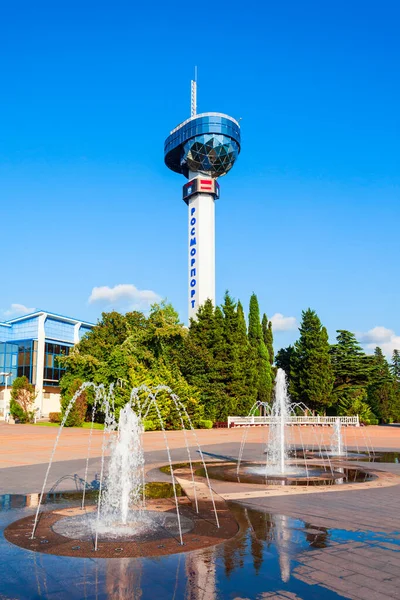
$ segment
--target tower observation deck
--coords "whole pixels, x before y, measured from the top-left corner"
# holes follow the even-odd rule
[[[192,116],[173,129],[165,141],[164,150],[164,158],[166,166],[175,172],[184,175],[189,181],[183,185],[183,199],[188,207],[188,225],[189,241],[188,245],[189,305],[189,318],[195,316],[200,305],[210,298],[215,306],[215,200],[219,198],[220,187],[216,179],[228,173],[233,166],[240,152],[240,125],[235,119],[225,114],[213,112],[196,114],[196,82],[192,82]]]

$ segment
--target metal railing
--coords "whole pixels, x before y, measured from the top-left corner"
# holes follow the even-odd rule
[[[360,426],[358,414],[357,416],[289,416],[286,422],[287,425],[312,425],[333,426],[338,419],[339,419],[342,426]],[[248,416],[246,417],[232,416],[228,418],[228,428],[235,426],[255,426],[268,425],[274,422],[277,417],[269,416]]]

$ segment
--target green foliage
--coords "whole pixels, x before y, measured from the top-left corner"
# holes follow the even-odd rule
[[[65,427],[81,427],[85,419],[88,407],[88,392],[85,390],[78,393],[83,383],[82,379],[74,377],[72,380],[68,377],[63,381],[61,407],[62,411],[62,417],[63,419],[72,399],[75,397],[75,401],[69,411],[65,423]]]
[[[372,368],[372,364],[371,359],[364,354],[353,333],[345,330],[337,330],[337,343],[331,349],[331,357],[335,378],[335,384],[334,393],[335,397],[342,397],[346,395],[351,395],[354,390],[364,389],[368,385]]]
[[[22,408],[19,403],[12,399],[11,398],[10,405],[10,413],[13,418],[21,423],[24,423],[29,422],[29,417],[27,416]]]
[[[201,402],[204,407],[204,416],[211,421],[226,421],[229,415],[240,415],[247,414],[257,398],[259,383],[259,361],[257,353],[249,341],[243,308],[240,302],[236,304],[227,291],[222,307],[214,307],[209,299],[200,307],[195,320],[191,321],[189,332],[179,356],[180,368],[187,381],[200,391]],[[268,362],[267,369],[271,367]]]
[[[199,425],[200,428],[205,429],[211,429],[213,426],[213,422],[210,420],[200,420]]]
[[[253,293],[250,299],[249,312],[249,317],[248,338],[253,349],[257,367],[257,395],[256,399],[261,402],[270,402],[272,393],[272,370],[267,347],[264,341],[262,327],[260,320],[260,314],[257,296]]]
[[[112,383],[117,383],[115,390],[115,400],[116,414],[128,402],[131,388],[146,385],[152,389],[159,385],[169,386],[179,397],[191,417],[195,427],[203,416],[203,408],[199,401],[199,391],[187,382],[180,369],[178,359],[188,331],[179,322],[178,316],[170,304],[163,303],[153,305],[147,318],[141,313],[135,311],[124,315],[114,312],[108,314],[104,313],[100,322],[73,350],[68,357],[61,359],[66,367],[66,373],[60,383],[62,395],[62,404],[64,412],[77,388],[77,382],[92,381],[97,384],[103,384],[107,387]],[[159,394],[160,415],[152,408],[148,415],[148,420],[153,422],[154,428],[161,429],[160,418],[167,429],[180,428],[180,422],[172,400],[167,393],[163,392]],[[94,402],[90,392],[84,391],[84,397],[72,408],[67,420],[69,426],[82,424],[89,406]]]
[[[22,376],[15,379],[12,385],[11,390],[10,413],[14,419],[18,419],[21,423],[25,423],[33,421],[34,416],[33,403],[34,405],[35,395],[34,386],[30,384],[26,376]]]
[[[273,339],[272,322],[268,320],[266,315],[264,312],[262,320],[262,330],[264,342],[267,348],[269,357],[270,364],[272,365],[274,361]]]
[[[258,397],[269,400],[272,386],[272,374],[268,351],[265,345],[256,296],[252,300],[253,312],[258,320],[256,342],[249,337],[242,304],[235,302],[226,292],[223,305],[214,308],[210,300],[206,301],[187,330],[180,322],[178,315],[171,305],[164,302],[152,306],[148,317],[136,311],[122,315],[116,312],[104,313],[98,325],[81,340],[68,356],[60,359],[67,371],[61,381],[63,415],[72,397],[83,380],[107,386],[114,382],[116,415],[129,400],[131,388],[144,385],[153,390],[158,386],[167,385],[180,398],[194,426],[208,427],[215,421],[226,421],[229,415],[247,414]],[[145,430],[159,429],[162,423],[166,429],[181,428],[181,418],[169,393],[160,390],[158,397],[159,414],[152,405],[146,417]],[[94,394],[88,389],[71,409],[67,419],[67,426],[81,425],[84,419],[90,417]],[[188,427],[188,419],[184,416],[184,425]]]
[[[278,351],[276,355],[275,360],[276,367],[284,370],[286,374],[288,381],[290,381],[292,365],[292,359],[295,351],[294,346],[290,345],[286,348],[283,348]],[[293,368],[294,370],[294,365]]]
[[[392,358],[392,362],[390,368],[392,374],[395,380],[400,383],[400,354],[399,350],[395,349],[393,352]]]
[[[354,334],[346,330],[338,330],[336,344],[330,347],[331,371],[326,360],[327,334],[313,311],[303,311],[303,320],[300,330],[300,338],[293,347],[282,349],[276,355],[276,365],[289,373],[290,391],[294,399],[301,400],[316,412],[323,413],[328,405],[332,405],[330,412],[345,415],[358,415],[365,424],[400,422],[400,383],[396,376],[400,367],[399,353],[395,350],[390,366],[380,348],[376,348],[373,356],[365,354],[356,339]],[[329,375],[333,369],[334,383],[330,402],[323,402],[315,393],[318,389],[318,380],[322,383],[325,375],[325,383],[331,385]]]
[[[49,421],[52,423],[61,423],[62,417],[62,413],[60,412],[50,412],[49,415]]]
[[[156,423],[153,421],[149,419],[145,419],[143,422],[144,430],[147,431],[155,431],[157,428]]]
[[[390,367],[380,348],[377,347],[370,362],[371,365],[370,370],[369,385],[367,389],[369,403],[373,411],[382,422],[387,423],[400,420],[400,400],[399,387],[397,382],[391,371]]]
[[[308,309],[302,312],[302,321],[299,329],[300,337],[294,346],[294,351],[289,354],[290,366],[290,392],[294,400],[304,402],[311,410],[320,410],[330,406],[332,402],[332,391],[334,379],[329,351],[328,335],[326,328],[322,326],[321,322],[315,311]]]
[[[353,389],[352,392],[340,398],[338,406],[338,415],[353,416],[359,415],[360,422],[366,425],[371,425],[378,424],[379,421],[373,413],[367,401],[367,396],[365,390],[361,389]]]

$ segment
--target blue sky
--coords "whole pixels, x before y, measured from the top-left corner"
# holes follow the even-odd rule
[[[6,319],[29,308],[40,308],[95,321],[103,310],[146,306],[153,297],[168,297],[185,321],[187,317],[186,246],[186,208],[180,197],[184,180],[163,165],[163,143],[170,130],[190,115],[189,86],[195,64],[199,69],[198,111],[222,111],[242,120],[242,154],[229,176],[220,180],[221,196],[216,208],[217,294],[220,302],[226,288],[246,305],[252,290],[258,294],[261,310],[275,316],[277,348],[295,340],[302,308],[314,307],[333,339],[337,328],[354,330],[369,349],[378,343],[388,352],[400,345],[399,219],[400,215],[399,128],[400,85],[398,76],[400,4],[396,1],[306,1],[214,3],[195,11],[186,3],[113,1],[15,2],[2,6],[0,24],[1,77],[0,112],[0,179],[2,262],[0,318]]]

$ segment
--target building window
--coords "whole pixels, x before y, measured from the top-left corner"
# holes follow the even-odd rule
[[[68,356],[71,347],[61,344],[51,343],[45,342],[44,373],[44,386],[58,386],[61,378],[65,372],[65,367],[59,362],[58,358],[61,356]]]

